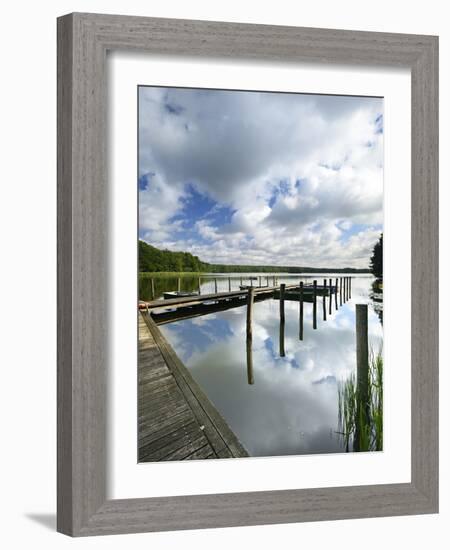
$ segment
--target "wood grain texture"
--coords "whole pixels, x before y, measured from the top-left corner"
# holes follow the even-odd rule
[[[57,189],[58,216],[57,223],[57,273],[58,285],[57,294],[58,312],[57,335],[57,390],[58,394],[57,411],[58,437],[57,454],[57,530],[71,533],[73,516],[72,439],[72,386],[71,382],[72,370],[72,290],[71,286],[72,276],[72,233],[71,229],[72,209],[72,82],[72,36],[72,18],[69,16],[58,20],[58,48],[57,67],[58,103],[57,140],[58,144],[57,171],[58,184]]]
[[[199,454],[217,458],[234,457],[248,457],[248,453],[231,429],[183,364],[148,313],[139,313],[138,404],[138,455],[140,463],[161,460],[181,460],[198,458]],[[152,376],[157,371],[157,377]]]
[[[101,534],[266,524],[436,512],[438,508],[438,121],[438,37],[366,32],[86,14],[71,14],[58,19],[58,531],[76,536]],[[106,500],[107,461],[106,450],[106,391],[108,364],[108,272],[108,184],[106,176],[106,51],[124,49],[181,56],[223,57],[293,63],[300,61],[377,66],[405,66],[411,68],[412,82],[412,458],[412,483],[354,487],[260,492],[121,500]]]

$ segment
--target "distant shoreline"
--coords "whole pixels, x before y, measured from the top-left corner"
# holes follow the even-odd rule
[[[367,274],[372,275],[371,270],[361,270],[348,268],[334,269],[322,269],[306,268],[304,269],[299,269],[296,271],[287,271],[283,270],[277,271],[263,271],[256,269],[245,271],[216,271],[194,272],[179,272],[175,271],[167,272],[139,272],[139,276],[142,278],[161,277],[169,277],[173,276],[182,277],[216,277],[221,275],[225,277],[233,275],[233,276],[238,277],[248,274],[253,274],[258,273],[262,276],[277,275],[293,276],[297,275],[318,274],[352,274],[356,275],[361,274]]]
[[[177,252],[166,250],[161,250],[139,239],[139,273],[185,274],[189,274],[193,276],[200,276],[208,274],[226,273],[259,273],[263,274],[296,273],[308,274],[319,273],[327,274],[332,273],[343,273],[347,274],[368,273],[372,273],[369,268],[362,269],[347,267],[335,268],[290,266],[260,265],[244,265],[218,264],[203,262],[197,257],[188,252]]]

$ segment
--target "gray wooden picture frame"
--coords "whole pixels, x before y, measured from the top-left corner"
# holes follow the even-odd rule
[[[366,32],[74,13],[58,18],[58,481],[57,530],[73,536],[266,524],[429,513],[438,512],[438,37]],[[106,388],[108,364],[108,189],[106,147],[106,53],[112,49],[162,54],[238,58],[261,60],[410,67],[412,78],[412,306],[411,483],[115,500],[106,499]]]

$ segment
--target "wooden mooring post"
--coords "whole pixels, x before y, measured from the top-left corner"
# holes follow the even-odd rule
[[[228,289],[230,293],[231,291],[231,277],[228,277]]]
[[[303,340],[303,323],[304,314],[303,293],[303,283],[304,282],[300,281],[299,286],[299,340]]]
[[[177,282],[177,291],[180,292],[181,290],[181,279],[182,278],[178,277]]]
[[[155,295],[155,289],[154,278],[151,278],[151,290],[152,300],[155,300],[156,296]]]
[[[349,280],[349,296],[351,300],[351,298],[352,277],[350,277]]]
[[[313,282],[313,329],[317,329],[317,282],[315,279]]]
[[[255,291],[251,288],[248,289],[247,304],[247,314],[246,337],[246,345],[247,367],[247,372],[248,384],[250,385],[254,384],[253,366],[252,347],[252,320],[253,314],[254,292]]]
[[[199,276],[198,281],[198,294],[201,295],[201,279]]]
[[[279,302],[280,306],[280,318],[284,323],[285,319],[285,285],[283,282],[280,286],[280,298]]]
[[[340,277],[339,280],[339,304],[341,307],[343,302],[342,299],[342,277]]]
[[[218,291],[217,288],[217,278],[214,278],[215,293],[216,295]]]
[[[260,275],[258,279],[259,285],[260,288],[262,285],[262,279]]]
[[[338,306],[338,278],[336,278],[335,285],[335,308],[337,312]]]
[[[324,285],[323,302],[322,300],[323,308],[323,320],[326,321],[326,304],[327,286],[327,281],[328,280],[324,279]]]
[[[280,286],[280,324],[279,343],[279,347],[280,357],[285,357],[285,347],[284,343],[285,327],[285,285],[283,282]]]
[[[364,424],[367,425],[369,412],[369,362],[368,339],[368,308],[367,304],[356,304],[356,337],[357,391],[358,398],[357,405],[357,418],[364,418]],[[360,435],[358,427],[359,423],[356,424],[354,446],[355,450],[360,450]]]
[[[243,280],[241,276],[240,278],[240,286],[244,285],[243,284]]]
[[[332,280],[330,277],[329,282],[329,314],[331,317],[332,311]]]

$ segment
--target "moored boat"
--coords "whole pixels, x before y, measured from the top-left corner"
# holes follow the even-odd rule
[[[198,292],[177,291],[167,291],[169,292],[164,292],[163,295],[164,299],[169,299],[180,298],[196,296],[198,295]]]

